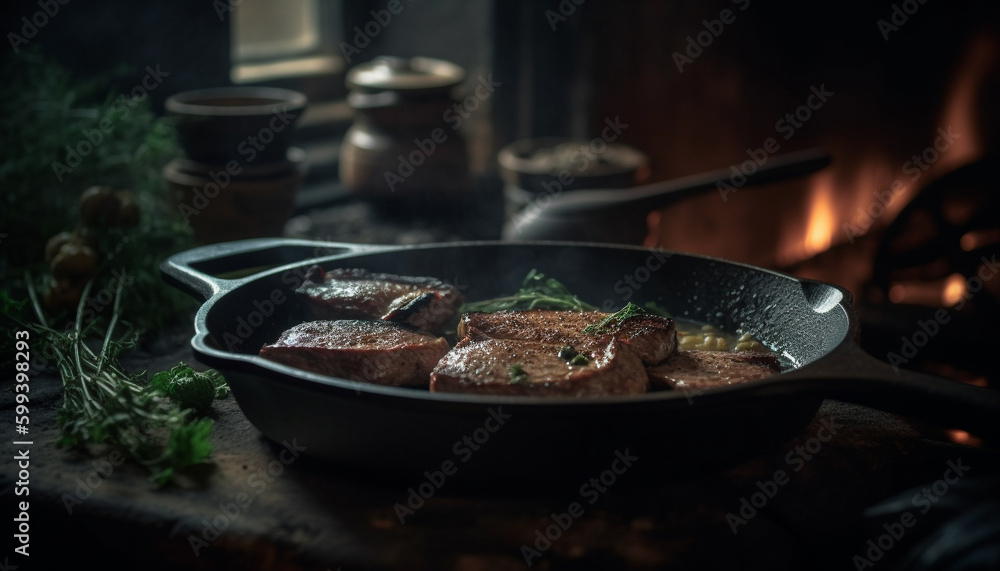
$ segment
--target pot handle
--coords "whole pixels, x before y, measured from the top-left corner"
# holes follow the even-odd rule
[[[265,271],[281,266],[312,259],[379,250],[383,248],[378,246],[293,239],[267,238],[245,240],[206,245],[172,255],[161,263],[160,270],[165,281],[193,296],[205,300],[227,291]]]
[[[915,372],[893,366],[872,356],[853,343],[847,343],[819,363],[788,374],[790,382],[786,385],[777,382],[770,393],[793,392],[800,395],[804,392],[819,397],[847,401],[914,418],[945,428],[961,429],[996,442],[1000,441],[1000,391],[978,387],[950,379]]]

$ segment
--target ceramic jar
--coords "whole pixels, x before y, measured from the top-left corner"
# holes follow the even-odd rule
[[[465,77],[463,68],[447,61],[418,57],[409,59],[380,57],[351,69],[347,74],[348,102],[356,113],[354,122],[345,135],[340,154],[340,177],[344,186],[360,197],[386,205],[405,205],[409,208],[431,207],[461,198],[470,190],[467,144],[450,115],[456,112],[456,102],[452,94]]]

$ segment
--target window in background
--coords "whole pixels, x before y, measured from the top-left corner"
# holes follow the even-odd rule
[[[270,0],[242,0],[233,13],[232,44],[232,79],[234,83],[255,83],[290,77],[340,73],[345,65],[334,47],[339,43],[342,18],[340,0],[285,0],[281,2]]]
[[[285,88],[303,92],[309,99],[308,108],[298,124],[294,145],[305,150],[308,174],[304,185],[295,196],[298,209],[303,210],[337,199],[344,194],[338,182],[339,144],[352,119],[352,112],[344,100],[346,92],[343,76],[346,66],[338,47],[343,37],[344,5],[343,0],[241,0],[232,13],[230,58],[232,83],[244,85],[263,85]]]

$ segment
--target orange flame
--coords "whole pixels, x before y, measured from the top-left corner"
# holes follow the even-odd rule
[[[969,41],[963,57],[954,72],[954,79],[951,84],[942,115],[942,125],[952,129],[961,136],[957,138],[948,153],[942,156],[940,167],[945,170],[974,160],[981,152],[981,135],[975,112],[979,98],[979,89],[996,61],[999,46],[995,37],[986,33],[980,33]]]
[[[779,264],[786,265],[800,261],[827,249],[833,243],[839,217],[835,201],[833,181],[830,172],[814,175],[814,183],[808,192],[805,226],[789,227],[785,237],[782,241],[782,249],[778,257]]]
[[[825,184],[818,185],[812,196],[808,224],[805,239],[805,255],[812,255],[828,248],[832,242],[833,234],[837,217],[834,211],[833,190],[829,177],[825,177]]]

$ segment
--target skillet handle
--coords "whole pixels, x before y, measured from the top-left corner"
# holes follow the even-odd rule
[[[816,367],[817,372],[803,370],[802,377],[788,384],[795,393],[807,392],[816,396],[861,404],[921,420],[943,428],[958,428],[995,442],[1000,442],[1000,391],[978,387],[953,380],[915,372],[893,366],[870,355],[851,343],[836,351]]]
[[[315,258],[377,250],[379,246],[291,239],[269,238],[259,238],[207,245],[173,255],[162,262],[160,266],[161,274],[166,281],[196,298],[206,300],[217,294],[228,291],[256,274],[275,267]]]

